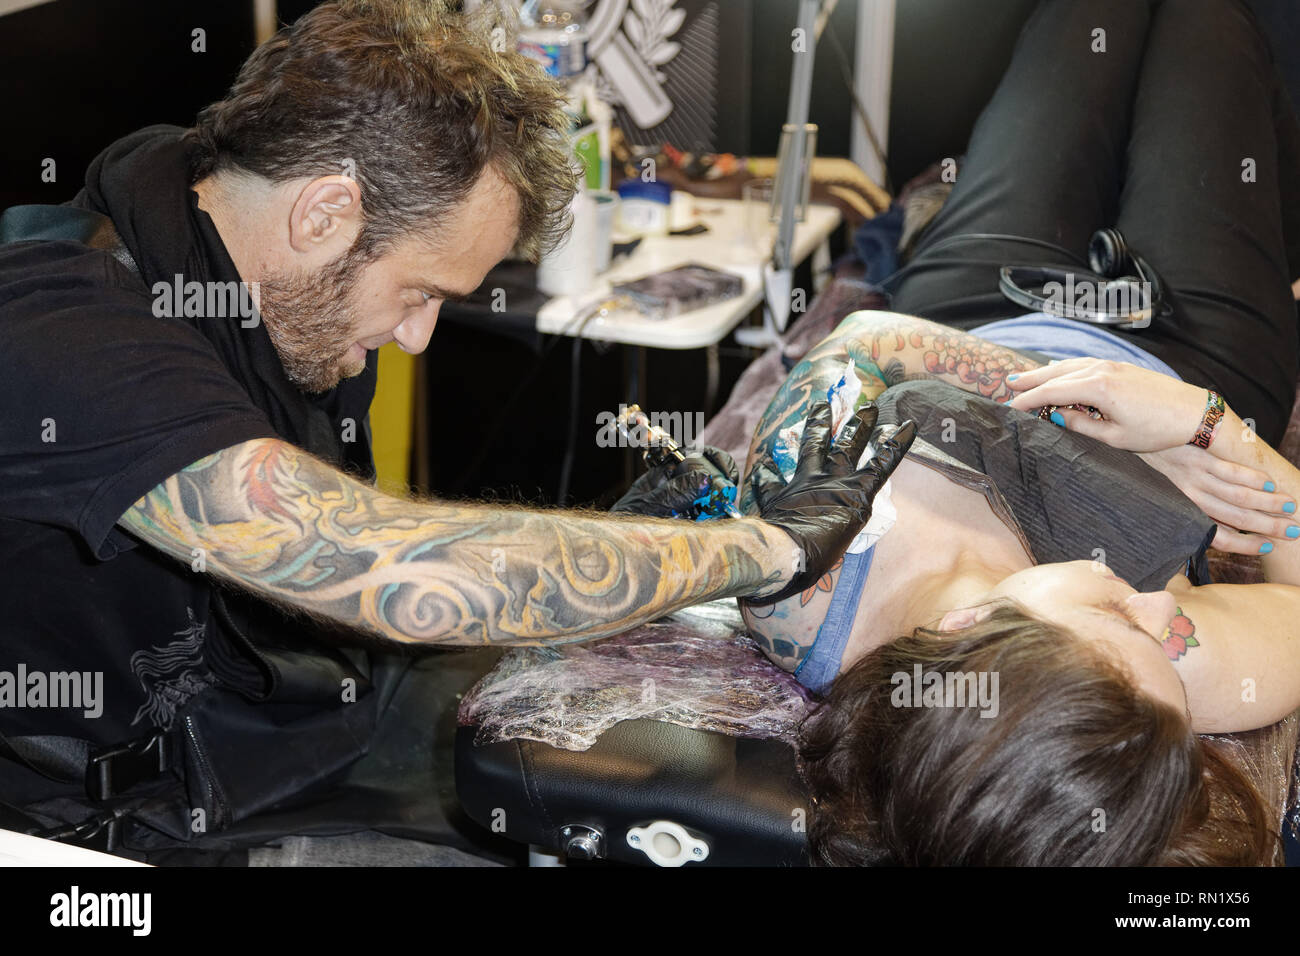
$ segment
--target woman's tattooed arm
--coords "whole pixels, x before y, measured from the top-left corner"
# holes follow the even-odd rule
[[[794,542],[774,527],[752,519],[701,523],[402,499],[381,493],[286,442],[261,438],[225,449],[184,468],[134,504],[118,523],[139,538],[190,565],[274,602],[324,620],[396,641],[463,645],[556,643],[611,635],[693,603],[760,591],[790,580]]]
[[[1039,363],[1014,350],[971,334],[920,318],[893,313],[864,311],[849,315],[823,345],[830,346],[835,338],[847,339],[846,352],[861,366],[879,370],[879,379],[888,385],[912,379],[935,378],[1001,403],[1009,400],[1014,395],[1005,385],[1006,375],[1037,367]]]

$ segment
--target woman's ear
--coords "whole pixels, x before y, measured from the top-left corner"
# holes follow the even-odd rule
[[[962,608],[951,610],[944,615],[939,624],[938,631],[957,631],[981,622],[989,617],[993,612],[995,605],[986,604],[976,607]]]

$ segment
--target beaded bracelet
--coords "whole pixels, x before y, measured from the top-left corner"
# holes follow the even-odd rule
[[[1078,403],[1073,403],[1064,407],[1086,412],[1090,418],[1095,419],[1101,419],[1104,417],[1098,409],[1092,406]],[[1054,405],[1048,405],[1040,408],[1037,417],[1043,420],[1048,420],[1052,414],[1058,410],[1062,406]]]
[[[1206,389],[1208,394],[1206,407],[1202,421],[1195,435],[1187,444],[1208,449],[1214,437],[1217,426],[1224,416],[1226,409],[1224,399],[1216,391]]]

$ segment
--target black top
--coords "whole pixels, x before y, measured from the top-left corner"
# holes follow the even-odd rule
[[[96,157],[73,204],[109,215],[140,269],[139,277],[109,254],[72,241],[25,241],[0,246],[0,577],[0,672],[103,672],[102,716],[87,718],[80,709],[2,707],[0,728],[6,735],[61,734],[109,744],[141,736],[154,726],[169,727],[189,700],[208,687],[235,691],[246,701],[274,700],[290,684],[297,704],[312,704],[300,674],[317,674],[321,701],[337,701],[340,675],[353,674],[352,655],[324,647],[279,610],[224,588],[113,526],[129,506],[178,470],[218,450],[259,437],[281,437],[369,482],[374,476],[367,414],[376,382],[376,354],[371,352],[366,372],[319,396],[306,396],[289,383],[262,323],[246,329],[242,319],[155,316],[155,290],[182,282],[238,282],[240,277],[213,223],[190,188],[190,159],[177,127],[155,126],[125,137]],[[354,442],[341,441],[346,417],[356,422]]]
[[[917,380],[890,387],[878,397],[879,424],[893,424],[910,418],[917,422],[917,437],[909,454],[969,486],[983,491],[1000,518],[1018,533],[1037,564],[1099,559],[1140,591],[1161,590],[1174,574],[1185,570],[1193,584],[1210,583],[1205,552],[1216,534],[1216,524],[1162,474],[1134,454],[1041,420],[1033,415],[935,380]]]

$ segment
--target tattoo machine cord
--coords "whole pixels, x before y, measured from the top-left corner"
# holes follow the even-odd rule
[[[572,348],[569,422],[565,454],[562,464],[556,502],[559,507],[564,507],[568,493],[576,451],[577,419],[580,391],[580,378],[579,374],[583,331],[591,320],[631,304],[631,300],[628,296],[615,295],[603,298],[574,318],[573,322],[582,320],[574,335]]]
[[[523,394],[535,381],[549,356],[576,325],[580,342],[582,331],[593,318],[608,313],[618,306],[608,305],[614,297],[604,297],[589,308],[578,312],[560,332],[556,333],[540,352],[533,367],[516,386],[497,414],[491,425],[486,428],[477,452],[464,469],[464,475],[472,474],[478,470],[494,446],[497,439],[507,422],[513,423],[511,413],[516,403]]]
[[[892,197],[894,193],[886,152],[882,148],[870,121],[864,105],[858,95],[853,82],[852,73],[845,52],[836,35],[835,29],[823,30],[823,35],[827,36],[840,66],[842,79],[851,98],[852,103],[865,132],[871,147],[881,167],[883,180],[881,184],[886,192]]]

